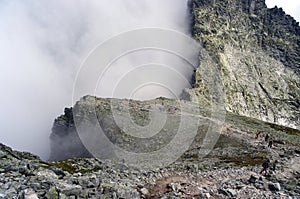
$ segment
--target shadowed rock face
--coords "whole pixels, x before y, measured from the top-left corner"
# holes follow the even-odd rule
[[[83,145],[76,130],[74,122],[72,108],[65,108],[64,113],[64,114],[55,119],[52,129],[52,134],[50,135],[51,145],[51,152],[49,160],[58,160],[79,157],[92,157],[91,155],[86,149]]]
[[[206,52],[200,52],[200,67],[196,70],[194,78],[194,90],[197,94],[188,96],[189,91],[186,89],[185,96],[192,100],[196,98],[205,101],[210,101],[210,91],[207,87],[211,78],[205,70],[215,65],[221,76],[223,87],[223,91],[226,96],[226,108],[228,111],[266,121],[288,126],[299,129],[300,127],[300,103],[299,99],[300,93],[300,30],[299,23],[289,16],[284,13],[282,9],[278,8],[268,9],[263,0],[194,0],[193,6],[194,22],[194,38],[202,43]],[[206,54],[210,54],[209,59]]]

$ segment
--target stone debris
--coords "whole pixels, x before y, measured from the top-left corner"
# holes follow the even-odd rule
[[[88,159],[72,159],[56,162],[45,162],[39,159],[35,159],[20,155],[20,152],[14,151],[4,145],[0,145],[0,152],[3,156],[0,161],[0,199],[13,198],[23,198],[30,199],[45,198],[49,199],[56,198],[246,198],[251,195],[254,198],[300,198],[300,193],[299,172],[289,167],[290,162],[295,162],[295,153],[291,153],[290,156],[285,156],[289,161],[282,165],[282,170],[271,173],[266,176],[259,174],[261,165],[240,167],[230,165],[230,163],[218,162],[218,166],[211,164],[217,164],[212,160],[208,165],[205,160],[199,162],[198,167],[192,167],[186,162],[179,160],[168,167],[154,170],[146,170],[136,169],[120,163],[114,163],[110,161],[104,162],[92,158]],[[26,165],[26,172],[24,172],[24,165]]]

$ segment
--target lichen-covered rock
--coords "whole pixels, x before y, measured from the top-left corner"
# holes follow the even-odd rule
[[[225,95],[226,108],[228,111],[262,120],[295,128],[300,128],[300,103],[299,99],[300,93],[300,25],[293,18],[285,14],[281,8],[268,9],[264,0],[194,0],[192,8],[194,16],[194,25],[193,32],[194,38],[202,43],[204,48],[200,54],[200,65],[195,74],[193,91],[196,92],[196,96],[187,90],[185,92],[185,97],[190,93],[189,99],[196,99],[207,102],[211,101],[212,89],[215,85],[209,86],[214,75],[207,73],[207,68],[212,68],[217,71],[221,76],[223,86],[222,88]]]
[[[59,198],[58,191],[57,193],[56,187],[52,187],[52,189],[51,187],[47,193],[46,192],[45,198],[50,199]]]

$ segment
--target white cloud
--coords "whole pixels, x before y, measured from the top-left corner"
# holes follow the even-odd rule
[[[296,21],[300,22],[300,1],[298,0],[266,0],[266,3],[269,8],[273,8],[276,4],[278,8],[279,7],[282,7],[285,12],[290,15],[296,19]]]
[[[73,83],[78,67],[90,50],[106,39],[122,32],[144,27],[159,27],[177,30],[181,32],[188,33],[187,13],[185,0],[91,0],[53,0],[49,1],[45,0],[16,0],[12,1],[6,0],[0,0],[0,90],[1,94],[0,101],[0,142],[7,144],[18,150],[27,150],[38,154],[46,158],[49,151],[49,137],[54,118],[61,114],[65,106],[71,106]],[[115,81],[111,76],[110,81]]]

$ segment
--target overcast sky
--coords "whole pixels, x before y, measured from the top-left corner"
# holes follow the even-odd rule
[[[277,5],[277,7],[282,7],[284,11],[288,14],[292,16],[299,22],[300,22],[300,0],[266,0],[266,3],[269,8],[271,8]]]

